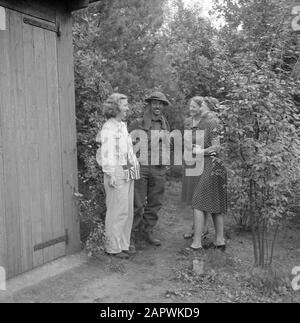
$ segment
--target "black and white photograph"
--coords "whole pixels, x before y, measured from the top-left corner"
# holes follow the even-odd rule
[[[300,303],[300,0],[0,0],[0,303],[92,303],[96,319],[110,319],[201,318],[201,303]]]

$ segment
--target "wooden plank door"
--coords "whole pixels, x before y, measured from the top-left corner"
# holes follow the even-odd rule
[[[65,236],[63,210],[62,168],[61,153],[60,118],[58,87],[57,55],[56,40],[57,36],[55,32],[39,27],[32,25],[23,23],[25,80],[26,78],[28,86],[26,90],[26,105],[28,109],[28,120],[29,130],[28,134],[29,150],[32,151],[29,170],[31,183],[32,195],[41,196],[33,204],[33,214],[36,214],[32,220],[32,239],[34,252],[33,255],[33,267],[37,266],[61,256],[65,255],[65,242],[54,243],[55,239]],[[47,246],[47,241],[51,244],[51,240],[54,244]],[[39,249],[35,250],[38,245]]]
[[[3,151],[4,187],[7,254],[7,266],[10,277],[65,255],[66,242],[60,239],[65,237],[65,229],[63,211],[63,192],[59,102],[56,40],[57,36],[55,32],[23,22],[26,15],[7,9],[7,29],[5,37],[0,38],[0,46],[5,43],[7,62],[7,73],[0,78],[0,87],[2,95],[2,84],[6,90],[4,94],[6,103],[3,109],[3,127],[2,131]],[[34,19],[40,23],[44,22]]]
[[[19,151],[17,150],[19,138],[18,131],[18,122],[17,118],[18,102],[17,95],[21,94],[22,88],[20,86],[18,77],[19,67],[17,63],[17,51],[21,43],[20,31],[16,25],[10,32],[10,25],[15,23],[20,25],[20,18],[18,22],[15,16],[6,11],[6,30],[2,31],[0,35],[1,60],[0,77],[1,105],[1,119],[2,147],[3,176],[1,184],[5,203],[4,205],[6,240],[6,263],[5,265],[8,276],[20,273],[22,269],[22,259],[20,223],[20,204],[19,193],[18,172],[19,160],[18,162]]]

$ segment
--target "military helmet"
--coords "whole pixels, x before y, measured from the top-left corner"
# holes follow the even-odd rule
[[[144,100],[147,102],[149,102],[153,100],[161,101],[162,102],[166,105],[171,105],[171,104],[163,93],[157,91],[152,93]]]

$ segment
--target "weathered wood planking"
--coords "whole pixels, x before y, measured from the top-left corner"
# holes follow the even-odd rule
[[[28,190],[29,182],[28,148],[27,133],[27,114],[25,96],[26,86],[25,88],[24,67],[24,50],[23,27],[23,23],[22,14],[13,11],[9,14],[14,17],[14,26],[10,27],[15,29],[16,36],[15,48],[14,65],[16,77],[16,84],[14,85],[16,92],[16,111],[17,113],[15,123],[16,121],[15,138],[15,157],[17,162],[17,166],[19,206],[20,229],[21,265],[21,272],[23,272],[33,268],[32,246],[31,233],[31,216],[30,201],[31,197]]]
[[[55,22],[56,14],[55,3],[49,1],[43,0],[45,1],[35,0],[0,0],[0,5],[9,9],[14,10],[18,12],[27,14],[47,21],[54,22]]]
[[[44,74],[45,58],[44,33],[43,29],[33,27],[34,57],[34,78],[33,76],[34,83],[31,92],[36,102],[36,113],[37,115],[34,134],[35,138],[36,147],[38,151],[38,158],[36,164],[37,169],[36,170],[37,174],[36,179],[36,188],[38,191],[37,197],[40,203],[39,208],[33,214],[33,222],[34,228],[33,232],[34,242],[33,246],[44,242],[44,231],[46,212],[47,195],[48,193],[45,183],[47,175],[44,172],[45,167],[43,163],[47,162],[45,156],[45,146],[47,143],[47,130],[48,128],[45,119],[43,111],[46,111],[47,107],[47,101],[46,82]],[[44,263],[44,250],[41,250],[34,252],[34,266],[38,266]]]
[[[4,108],[9,105],[9,71],[8,69],[9,65],[8,48],[9,38],[8,40],[9,34],[7,30],[3,31],[0,31],[0,86],[1,91],[0,100],[0,266],[4,267],[7,271],[7,252],[6,229],[6,216],[5,193],[5,187],[4,162],[4,146],[5,142],[4,133],[4,117],[5,113]]]
[[[32,246],[42,242],[42,194],[40,186],[40,153],[39,122],[40,100],[39,102],[41,84],[38,84],[37,76],[39,73],[37,64],[41,64],[41,46],[36,46],[36,40],[40,35],[40,31],[33,27],[24,24],[24,38],[28,44],[27,51],[24,55],[25,69],[25,78],[27,81],[28,87],[26,90],[26,102],[28,118],[28,123],[29,131],[28,135],[29,153],[29,165],[30,183],[29,187],[31,195],[31,213],[32,235]],[[33,267],[43,264],[43,250],[38,251],[33,253]]]
[[[58,86],[57,54],[56,39],[56,34],[49,32],[45,32],[46,58],[46,67],[47,71],[46,75],[47,79],[48,99],[48,111],[49,133],[49,145],[51,177],[52,216],[50,217],[53,235],[52,238],[53,239],[63,236],[65,233],[64,225],[63,202],[63,188],[61,148],[60,113],[59,107]],[[54,250],[54,259],[65,255],[65,243],[61,243],[53,246]]]
[[[61,36],[57,40],[58,65],[59,85],[60,120],[61,130],[62,154],[63,179],[64,199],[64,208],[65,226],[69,233],[69,243],[66,250],[67,254],[71,254],[80,250],[79,219],[78,211],[75,200],[74,194],[78,187],[77,168],[76,130],[75,115],[74,71],[73,68],[73,60],[69,58],[73,57],[72,34],[72,21],[69,15],[60,10],[57,15],[57,20],[61,29]]]
[[[77,162],[74,81],[73,69],[72,24],[69,13],[65,11],[65,3],[53,3],[48,6],[45,1],[4,1],[0,0],[0,5],[16,10],[6,9],[7,17],[7,30],[0,32],[0,87],[1,91],[0,120],[0,266],[5,265],[9,278],[57,258],[80,250],[79,218],[74,193],[77,189]],[[60,24],[62,33],[60,37],[54,32],[24,23],[23,18],[28,16],[20,12],[24,12],[32,16]],[[34,246],[65,236],[65,229],[68,230],[69,243],[66,248],[65,242],[34,251]],[[55,18],[52,10],[57,4],[57,13]]]
[[[27,118],[27,130],[28,170],[28,193],[30,197],[29,202],[30,215],[27,215],[30,222],[31,230],[31,237],[32,267],[41,262],[42,256],[41,252],[33,254],[33,245],[39,240],[36,236],[35,230],[37,221],[35,217],[36,213],[40,217],[40,201],[38,163],[39,155],[36,130],[38,122],[37,103],[36,96],[32,94],[32,89],[35,89],[35,51],[33,26],[23,24],[23,31],[24,55],[24,77],[26,81],[25,84],[25,98]],[[40,232],[39,228],[37,232]]]
[[[53,86],[51,79],[48,77],[51,72],[51,68],[56,69],[55,64],[57,61],[57,55],[49,56],[47,52],[50,49],[47,45],[53,37],[55,43],[55,35],[52,31],[43,30],[44,38],[44,76],[46,85],[45,90],[45,104],[43,109],[40,113],[44,124],[43,131],[43,142],[41,146],[42,166],[41,172],[42,176],[42,185],[44,188],[45,213],[43,217],[43,242],[47,242],[56,238],[53,233],[53,218],[54,214],[53,209],[57,201],[53,201],[52,194],[53,193],[52,186],[52,176],[55,176],[58,170],[53,169],[51,165],[51,153],[53,152],[52,148],[53,144],[50,139],[50,115],[49,110],[53,109],[52,105],[55,104],[55,97],[57,97],[57,91],[56,93],[51,90]],[[55,259],[55,246],[49,246],[43,250],[44,256],[44,262],[48,262]],[[54,153],[54,158],[59,158],[60,156]]]
[[[34,49],[34,65],[30,61],[32,57],[27,57],[30,68],[34,71],[30,84],[29,95],[33,97],[34,117],[33,132],[30,141],[37,151],[32,156],[38,156],[36,163],[33,188],[39,188],[39,203],[32,214],[33,232],[34,240],[33,247],[38,244],[49,241],[64,235],[62,180],[60,130],[59,115],[57,63],[56,38],[56,34],[50,31],[24,24],[23,29],[32,30],[32,45]],[[34,251],[34,266],[53,260],[64,255],[66,251],[62,243],[39,250]],[[31,52],[30,48],[25,51]],[[28,102],[29,108],[32,103]],[[35,170],[31,169],[31,174]]]
[[[21,40],[16,27],[18,21],[17,13],[12,11],[7,11],[9,38],[9,43],[7,48],[9,53],[9,65],[8,92],[3,95],[9,95],[9,104],[3,107],[5,112],[4,115],[4,156],[4,170],[7,180],[5,185],[6,217],[6,229],[8,258],[7,262],[8,272],[8,277],[16,275],[21,272],[21,243],[20,220],[20,202],[19,191],[18,168],[18,161],[16,157],[16,153],[18,148],[16,137],[17,137],[18,102],[17,97],[17,56],[16,49]]]
[[[38,28],[33,27],[40,30],[40,36],[35,41],[35,46],[41,48],[40,57],[36,57],[36,62],[40,60],[37,66],[38,79],[41,87],[41,91],[38,96],[38,100],[39,118],[40,126],[38,130],[40,143],[39,149],[40,151],[40,183],[42,207],[42,242],[53,240],[53,230],[51,221],[52,213],[52,206],[51,175],[50,152],[51,144],[49,138],[48,104],[48,86],[50,86],[47,81],[47,65],[46,42],[46,34],[51,33],[51,32]],[[44,249],[43,250],[44,263],[48,262],[54,258],[54,252],[53,245]],[[56,60],[56,56],[51,59]]]

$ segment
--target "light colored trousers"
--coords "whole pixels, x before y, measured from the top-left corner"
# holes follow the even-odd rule
[[[105,174],[104,177],[104,186],[106,194],[106,205],[107,209],[105,222],[106,240],[106,251],[109,253],[118,253],[129,250],[131,232],[132,228],[134,209],[133,203],[134,193],[134,181],[132,180],[127,181],[122,179],[117,179],[117,184],[114,188],[109,186],[109,176]]]

